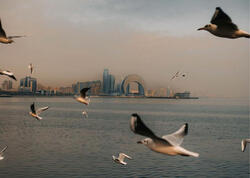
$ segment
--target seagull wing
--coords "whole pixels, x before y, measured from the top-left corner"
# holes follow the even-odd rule
[[[15,80],[17,80],[12,72],[11,72],[7,70],[5,71],[0,72],[2,73],[2,74],[7,76]]]
[[[129,159],[133,159],[131,157],[123,153],[119,153],[119,155],[118,159],[122,161],[123,161],[125,157]]]
[[[26,36],[8,36],[9,39],[17,38],[24,37]]]
[[[47,105],[46,107],[40,108],[36,111],[38,115],[42,112],[48,109],[49,107]]]
[[[0,20],[0,37],[5,37],[6,39],[6,34],[3,28],[2,29],[1,18]]]
[[[1,151],[0,154],[2,154],[8,147],[9,146],[5,146]]]
[[[243,152],[244,152],[246,147],[247,143],[250,143],[250,139],[243,139],[241,143],[242,151]]]
[[[179,71],[177,72],[176,73],[171,79],[172,80],[177,77],[178,77]]]
[[[36,114],[35,108],[35,104],[34,103],[30,105],[31,110],[33,114]]]
[[[229,29],[238,30],[238,29],[237,25],[234,24],[229,16],[219,7],[217,7],[213,16],[210,22],[213,24],[215,24],[219,27],[218,28],[223,30],[224,29]]]
[[[157,137],[143,122],[138,114],[135,113],[131,115],[130,125],[130,129],[136,134],[138,134],[148,137],[152,138],[156,138]]]
[[[162,136],[162,138],[166,140],[170,143],[175,146],[177,146],[181,145],[182,141],[183,143],[184,137],[185,136],[188,134],[188,125],[186,122],[180,129],[173,133],[168,135]]]
[[[83,88],[80,92],[82,98],[85,98],[86,96],[86,92],[91,88],[89,87],[87,88]]]

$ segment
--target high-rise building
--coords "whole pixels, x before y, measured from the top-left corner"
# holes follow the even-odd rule
[[[4,80],[4,82],[2,84],[2,89],[4,90],[8,90],[12,89],[12,81],[10,80]]]
[[[27,77],[20,79],[20,83],[19,90],[24,91],[29,91],[35,93],[37,90],[37,82],[36,78],[33,78],[29,76],[25,76]]]
[[[104,69],[103,76],[103,93],[109,93],[110,79],[109,74],[109,70],[108,69]]]
[[[115,92],[115,79],[114,75],[109,74],[111,75],[109,75],[110,80],[109,93],[110,94]]]

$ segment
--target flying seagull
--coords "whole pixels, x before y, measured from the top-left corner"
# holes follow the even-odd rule
[[[28,67],[30,69],[31,75],[33,72],[33,66],[31,62]]]
[[[142,135],[147,137],[149,137],[137,142],[139,144],[143,144],[153,151],[158,152],[160,153],[175,156],[173,155],[190,156],[199,157],[199,154],[194,152],[189,151],[180,146],[183,142],[184,138],[188,133],[188,125],[187,123],[183,125],[180,129],[173,133],[168,135],[162,136],[161,138],[155,135],[143,122],[138,114],[134,113],[131,117],[130,123],[130,127],[132,131],[136,134]]]
[[[231,19],[220,7],[216,7],[215,13],[214,14],[210,22],[212,23],[207,25],[204,26],[204,27],[197,29],[200,30],[205,30],[211,33],[216,36],[226,38],[231,38],[231,39],[243,37],[250,38],[250,34],[242,30],[238,29],[237,25],[233,23]]]
[[[49,107],[48,106],[41,108],[40,108],[37,110],[35,110],[35,103],[34,103],[30,105],[31,112],[28,113],[33,117],[34,117],[38,120],[42,120],[42,117],[39,116],[40,113],[48,109]]]
[[[131,157],[123,153],[119,153],[119,157],[112,156],[114,162],[118,163],[119,164],[125,165],[128,163],[124,162],[124,160],[125,158],[132,159]]]
[[[0,70],[0,75],[5,75],[15,80],[17,80],[13,73],[7,70],[2,70],[4,71]]]
[[[82,113],[85,118],[89,118],[88,117],[87,111],[83,111]]]
[[[4,152],[8,147],[9,146],[5,146],[3,149],[2,151],[1,149],[0,156],[0,160],[3,160],[4,158],[3,154],[4,156]]]
[[[181,76],[182,77],[184,78],[185,76],[186,78],[186,74],[185,73],[181,73],[180,71],[176,72],[175,75],[170,79],[172,80]]]
[[[243,151],[244,153],[247,143],[250,143],[250,139],[243,139],[241,142],[242,153]]]
[[[75,98],[77,101],[86,105],[88,105],[90,101],[90,98],[86,96],[86,92],[91,88],[89,87],[87,88],[83,88],[80,92],[80,96],[75,96]]]
[[[3,28],[2,29],[1,18],[0,21],[0,43],[2,43],[6,44],[14,42],[12,39],[15,38],[26,37],[24,36],[9,36],[7,37],[5,32]]]

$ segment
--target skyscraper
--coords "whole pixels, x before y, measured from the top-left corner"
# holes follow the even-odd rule
[[[109,94],[114,93],[115,89],[115,79],[114,75],[109,74],[111,75],[109,75],[110,80],[109,93]]]
[[[36,78],[33,78],[29,76],[25,76],[27,77],[20,79],[20,87],[19,89],[23,91],[27,90],[32,92],[35,93],[37,89],[37,82]]]
[[[12,81],[8,80],[4,80],[4,82],[2,84],[2,89],[4,90],[8,90],[12,89]]]
[[[108,69],[104,69],[103,76],[103,93],[108,93],[109,91],[109,84],[110,86],[109,82],[110,84],[109,70]]]

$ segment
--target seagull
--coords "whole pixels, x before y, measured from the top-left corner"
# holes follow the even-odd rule
[[[3,160],[4,158],[3,154],[4,152],[8,147],[9,146],[5,146],[3,149],[2,151],[1,149],[0,156],[0,160]]]
[[[130,123],[130,127],[132,131],[136,134],[139,134],[147,137],[149,137],[137,142],[138,144],[142,144],[146,146],[153,151],[160,153],[169,155],[173,156],[177,155],[186,156],[190,156],[199,157],[199,154],[194,152],[189,151],[180,146],[183,142],[184,138],[188,133],[188,125],[187,123],[183,125],[180,129],[173,133],[168,135],[162,136],[161,138],[155,135],[143,122],[138,114],[134,113],[131,117]]]
[[[243,139],[241,142],[242,153],[243,151],[244,153],[247,143],[250,143],[250,139]]]
[[[89,87],[87,88],[83,88],[80,92],[81,96],[77,97],[79,96],[75,96],[75,98],[77,101],[86,105],[88,105],[90,101],[90,98],[86,96],[86,92],[91,88]]]
[[[3,28],[2,29],[1,18],[0,21],[0,43],[2,43],[6,44],[14,42],[12,39],[15,38],[26,37],[24,36],[9,36],[7,37],[5,32]]]
[[[33,71],[33,66],[31,62],[28,67],[30,69],[31,75]]]
[[[17,80],[13,73],[7,70],[2,70],[4,71],[0,70],[0,75],[5,75],[17,81]]]
[[[82,113],[85,118],[88,118],[88,115],[86,111],[83,111]]]
[[[118,158],[114,156],[112,156],[114,162],[119,163],[117,164],[128,165],[126,164],[128,163],[124,162],[124,158],[133,159],[131,157],[123,153],[119,153],[119,157]]]
[[[243,37],[250,38],[250,34],[242,30],[238,29],[237,25],[233,23],[231,19],[220,7],[216,7],[215,13],[214,14],[210,22],[212,23],[207,25],[204,26],[204,27],[197,29],[200,30],[205,30],[211,33],[216,36],[226,38],[231,38],[231,39]]]
[[[186,74],[184,73],[182,73],[180,71],[176,72],[176,74],[170,79],[172,80],[181,76],[181,77],[185,78],[183,77],[186,77]]]
[[[42,120],[42,117],[39,116],[40,113],[48,109],[49,107],[48,106],[41,108],[40,108],[37,110],[35,110],[35,103],[34,103],[30,105],[31,112],[28,113],[33,117],[34,117],[38,120]]]

